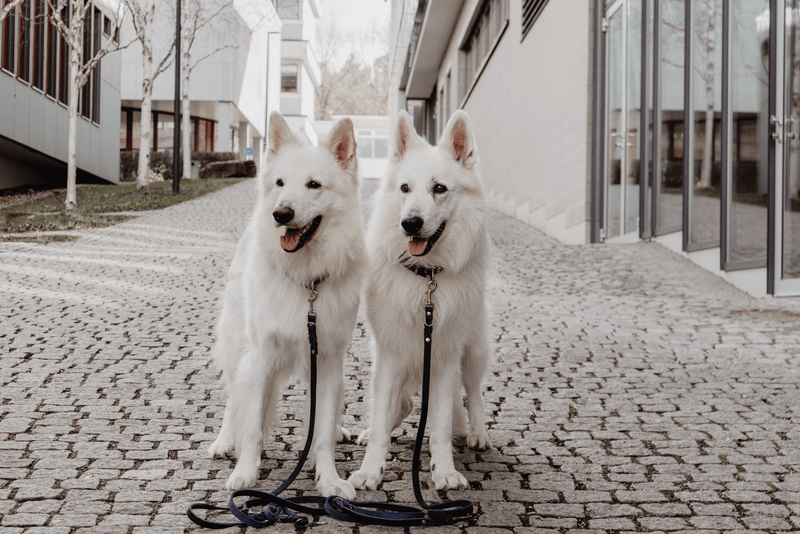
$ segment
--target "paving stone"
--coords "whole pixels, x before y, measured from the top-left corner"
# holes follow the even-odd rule
[[[489,431],[497,448],[478,453],[456,443],[454,459],[473,487],[446,497],[472,499],[480,511],[473,526],[461,522],[436,532],[480,534],[604,534],[610,532],[773,533],[800,530],[800,431],[796,399],[800,397],[800,329],[796,329],[800,299],[754,299],[655,243],[565,246],[498,212],[491,212],[489,227],[494,247],[487,292],[490,301],[493,363],[484,385]],[[191,502],[226,503],[229,493],[222,488],[236,461],[207,459],[206,451],[220,427],[227,394],[209,357],[227,269],[254,204],[253,180],[193,201],[150,213],[114,227],[79,232],[79,240],[47,245],[0,243],[0,348],[0,534],[146,534],[196,531],[183,514]],[[272,490],[289,474],[304,442],[300,435],[305,385],[284,385],[275,430],[267,439],[259,489]],[[369,419],[370,336],[361,311],[345,363],[345,423],[356,436]],[[359,492],[358,499],[413,503],[409,473],[415,426],[406,421],[396,433],[383,485],[377,491]],[[337,448],[340,473],[357,470],[364,448],[350,443]],[[353,533],[353,526],[322,518],[310,526],[311,533]],[[313,473],[307,468],[288,494],[314,494]],[[357,532],[367,534],[397,530],[361,526]],[[290,524],[270,527],[278,534],[295,532]],[[438,503],[439,493],[425,489],[425,498]],[[365,198],[375,187],[375,181],[365,180]]]

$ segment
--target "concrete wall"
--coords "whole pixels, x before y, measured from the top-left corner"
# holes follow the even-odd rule
[[[5,71],[0,71],[0,137],[5,138],[0,154],[0,189],[38,183],[66,183],[66,169],[68,138],[68,112],[67,107]],[[79,116],[77,139],[77,165],[79,173],[84,172],[113,183],[119,183],[119,156],[118,139],[120,124],[120,53],[106,55],[101,62],[100,117],[99,125]]]
[[[590,0],[551,0],[525,39],[521,42],[521,0],[509,0],[509,24],[482,73],[463,103],[463,109],[469,114],[475,133],[485,186],[498,208],[563,242],[570,243],[587,243],[589,229],[587,188],[590,166],[587,150],[590,132],[588,122],[591,89],[590,40]],[[437,90],[445,86],[447,74],[451,73],[451,112],[459,107],[459,54],[479,0],[467,0],[461,11],[440,67]]]

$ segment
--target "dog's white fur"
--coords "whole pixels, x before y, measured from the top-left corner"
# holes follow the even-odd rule
[[[432,296],[434,306],[430,399],[430,429],[431,471],[436,489],[466,488],[468,482],[453,466],[452,435],[466,436],[469,447],[484,449],[491,446],[485,422],[481,382],[490,362],[489,333],[484,289],[490,246],[486,228],[486,213],[481,181],[476,171],[477,155],[470,123],[466,113],[457,110],[448,123],[438,147],[432,147],[415,133],[409,115],[401,110],[394,130],[392,163],[389,174],[377,194],[367,236],[371,265],[367,278],[365,296],[367,320],[374,336],[372,379],[373,406],[371,426],[358,440],[368,444],[363,464],[348,480],[358,489],[375,489],[382,479],[391,433],[412,412],[412,394],[420,387],[423,363],[423,314],[428,280],[408,270],[401,262],[428,267],[442,267],[443,271],[435,276],[438,286]],[[401,225],[401,220],[417,216],[425,221],[419,236],[429,237],[446,221],[445,231],[427,255],[410,256],[408,238]],[[468,432],[461,392],[462,383],[466,391],[469,420]],[[434,193],[435,184],[444,185],[448,190],[441,194]]]
[[[227,380],[228,398],[220,434],[209,450],[212,457],[236,453],[236,467],[225,485],[230,491],[251,486],[257,481],[261,460],[262,442],[273,422],[281,384],[294,375],[309,382],[309,344],[307,326],[309,284],[324,274],[327,278],[317,286],[317,329],[319,342],[316,420],[312,450],[316,464],[317,490],[324,496],[337,495],[350,499],[356,497],[352,485],[338,476],[334,464],[335,442],[350,435],[340,426],[343,403],[343,359],[355,326],[365,259],[361,214],[359,206],[356,149],[352,123],[348,118],[337,123],[319,148],[300,144],[281,115],[276,112],[269,117],[269,150],[263,159],[258,178],[258,200],[252,219],[238,244],[231,267],[213,353]],[[273,210],[292,207],[295,214],[289,226],[302,227],[321,214],[322,220],[314,237],[293,254],[283,250],[279,239],[287,229],[274,221]],[[315,189],[307,187],[312,179],[322,186]]]

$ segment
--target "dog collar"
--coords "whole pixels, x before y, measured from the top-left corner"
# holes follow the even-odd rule
[[[303,287],[308,290],[312,290],[319,284],[326,280],[328,276],[327,274],[324,274],[319,277],[311,282],[307,284],[303,284]]]
[[[412,272],[418,275],[423,277],[428,278],[433,274],[437,274],[443,271],[443,267],[438,267],[438,266],[431,268],[415,265],[401,264]]]

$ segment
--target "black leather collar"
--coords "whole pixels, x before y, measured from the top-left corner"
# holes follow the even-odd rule
[[[433,274],[437,274],[443,271],[443,267],[436,267],[430,268],[416,265],[406,264],[401,264],[412,272],[418,275],[423,277],[428,278]]]

